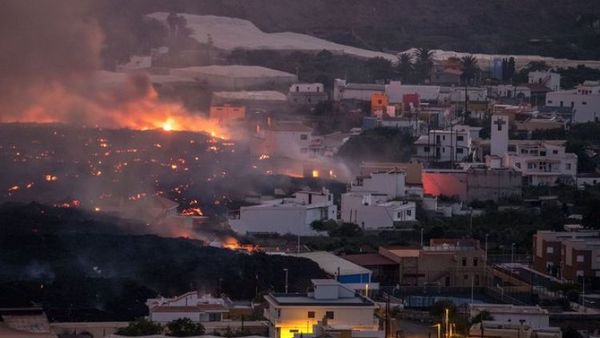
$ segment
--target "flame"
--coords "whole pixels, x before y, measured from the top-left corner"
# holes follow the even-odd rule
[[[228,237],[222,241],[222,247],[226,249],[238,251],[252,252],[256,252],[258,248],[251,244],[242,244],[236,239],[232,237]]]
[[[192,207],[182,210],[181,215],[184,216],[204,216],[204,215],[201,209],[196,207]]]
[[[186,131],[204,132],[216,138],[227,139],[231,136],[227,129],[219,124],[217,120],[211,120],[200,115],[189,111],[179,102],[168,102],[160,100],[155,89],[151,86],[141,94],[127,89],[132,83],[125,83],[124,88],[99,91],[95,97],[90,98],[71,92],[59,84],[55,83],[36,94],[36,101],[20,114],[0,115],[0,123],[23,122],[46,123],[80,123],[88,126],[112,128],[126,128],[140,130]],[[129,97],[124,101],[123,96]]]

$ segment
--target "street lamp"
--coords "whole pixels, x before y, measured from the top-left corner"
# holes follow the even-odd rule
[[[433,327],[437,328],[437,338],[441,338],[441,323],[436,323],[438,324],[434,324]]]
[[[285,271],[285,294],[289,293],[288,292],[288,269],[286,268],[282,269]]]

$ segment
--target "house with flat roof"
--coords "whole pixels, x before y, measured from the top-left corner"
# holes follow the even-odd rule
[[[219,298],[213,297],[209,294],[202,295],[196,291],[192,291],[176,297],[168,298],[161,297],[147,300],[146,304],[149,310],[149,318],[153,321],[161,323],[165,323],[182,318],[188,318],[196,322],[222,321],[223,315],[229,312],[230,300],[226,298]]]
[[[325,326],[331,330],[346,330],[350,332],[362,333],[366,337],[383,338],[383,331],[379,331],[379,326],[375,316],[376,304],[368,298],[359,294],[336,280],[324,279],[313,279],[312,284],[312,289],[305,293],[271,293],[265,296],[266,304],[264,315],[268,322],[270,338],[289,338],[313,334],[317,325]]]
[[[323,251],[316,251],[314,252],[309,252],[297,254],[293,256],[306,258],[316,262],[319,266],[322,269],[336,280],[341,283],[346,287],[350,289],[359,291],[372,290],[377,290],[379,287],[379,283],[372,282],[372,271],[332,253]]]

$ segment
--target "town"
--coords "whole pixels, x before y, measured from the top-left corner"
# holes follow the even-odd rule
[[[7,48],[23,55],[41,55],[43,30],[56,42],[45,56],[13,61],[12,67],[0,66],[6,80],[0,80],[0,292],[0,337],[88,338],[161,337],[331,338],[504,337],[600,337],[600,59],[588,45],[573,41],[580,54],[561,54],[538,39],[530,38],[526,47],[441,49],[443,45],[413,41],[409,48],[374,47],[375,37],[357,30],[351,39],[323,32],[271,26],[245,12],[224,16],[218,6],[133,2],[118,15],[118,2],[44,5],[9,3],[9,12],[41,26],[14,26],[25,34]],[[575,35],[600,37],[600,18],[580,12]],[[73,46],[80,47],[81,56],[72,55]],[[357,45],[361,33],[370,38]]]

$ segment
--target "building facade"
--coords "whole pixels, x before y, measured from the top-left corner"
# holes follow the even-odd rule
[[[598,122],[600,119],[600,82],[587,81],[575,89],[571,90],[557,91],[547,93],[546,98],[546,106],[559,108],[568,107],[573,110],[572,123]]]

